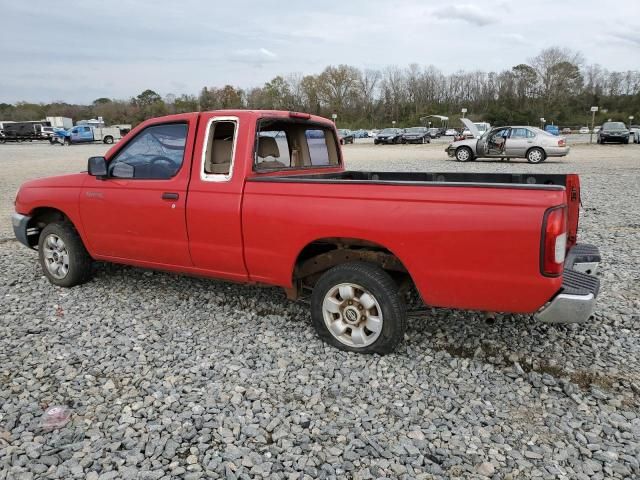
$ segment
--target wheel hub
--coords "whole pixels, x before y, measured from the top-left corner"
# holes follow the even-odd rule
[[[323,304],[323,314],[326,326],[331,334],[343,344],[355,347],[365,347],[375,342],[381,334],[383,321],[382,311],[378,302],[371,292],[358,285],[350,283],[344,283],[331,288],[325,296]]]
[[[349,306],[344,309],[342,314],[344,319],[347,323],[351,325],[355,325],[359,322],[360,318],[360,314],[357,308],[352,306]]]
[[[43,247],[43,253],[46,269],[54,277],[58,279],[63,279],[67,275],[69,268],[69,255],[65,244],[59,236],[52,234],[45,239]]]

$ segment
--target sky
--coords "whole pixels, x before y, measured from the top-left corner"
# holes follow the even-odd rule
[[[640,70],[640,0],[510,0],[434,0],[267,1],[239,0],[230,1],[185,0],[112,0],[108,2],[32,0],[28,2],[0,0],[0,102],[13,103],[17,101],[88,103],[99,97],[127,99],[150,87],[161,95],[198,94],[202,87],[230,84],[244,88],[259,86],[277,75],[319,73],[328,65],[347,64],[361,68],[383,69],[387,66],[433,65],[447,74],[460,70],[499,71],[527,61],[548,46],[561,46],[580,51],[588,64],[597,63],[610,70]]]

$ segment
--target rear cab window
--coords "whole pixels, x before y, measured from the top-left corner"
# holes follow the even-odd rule
[[[258,124],[254,162],[254,171],[261,172],[295,169],[330,167],[338,166],[340,162],[338,146],[333,129],[329,126],[317,123],[283,119],[261,119]]]

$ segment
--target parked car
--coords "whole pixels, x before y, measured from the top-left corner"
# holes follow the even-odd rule
[[[353,144],[355,138],[351,130],[345,129],[338,129],[339,142],[343,145],[346,144]]]
[[[353,132],[354,138],[367,138],[369,137],[369,133],[365,130],[361,129]]]
[[[567,127],[566,127],[562,129],[562,134],[563,134],[567,135],[572,133],[572,132],[571,128]]]
[[[441,133],[439,128],[431,127],[433,128],[429,128],[429,132],[430,138],[435,139],[439,138],[441,137]]]
[[[570,149],[566,144],[566,140],[562,137],[557,137],[536,127],[524,126],[513,126],[497,127],[490,130],[477,139],[478,131],[474,132],[475,126],[467,119],[462,119],[463,123],[471,130],[476,138],[459,140],[452,143],[445,149],[449,156],[461,162],[471,161],[480,158],[499,158],[508,160],[512,158],[526,158],[529,163],[541,163],[548,157],[557,157],[566,156]]]
[[[631,125],[630,130],[630,134],[633,138],[633,142],[636,143],[640,143],[640,126],[636,125]]]
[[[598,133],[597,143],[602,144],[609,142],[616,142],[628,144],[629,142],[630,132],[623,122],[604,122]]]
[[[546,125],[543,130],[553,135],[558,136],[560,135],[560,131],[558,126],[554,125]]]
[[[596,246],[576,244],[581,186],[577,175],[396,172],[346,171],[333,122],[320,117],[296,112],[229,110],[171,115],[144,121],[104,155],[88,158],[88,172],[32,180],[22,185],[16,196],[12,223],[17,240],[36,251],[45,277],[57,287],[73,287],[90,279],[93,261],[112,262],[245,283],[281,286],[292,300],[310,294],[311,322],[323,340],[346,351],[389,353],[403,340],[406,331],[405,288],[413,284],[426,304],[435,307],[527,313],[544,322],[581,322],[591,317],[600,283],[595,273],[600,256]],[[325,139],[306,138],[307,130],[323,131]],[[270,328],[262,322],[255,322],[254,329]]]
[[[374,140],[374,144],[397,144],[402,142],[402,138],[403,130],[398,128],[385,128],[377,134]]]
[[[459,133],[456,129],[450,128],[448,129],[446,129],[444,133],[444,136],[455,136],[459,135]]]
[[[593,132],[594,134],[599,132],[601,128],[601,126],[595,126]]]
[[[580,134],[589,134],[590,132],[590,131],[589,127],[581,127],[579,131]]]
[[[431,139],[429,134],[429,130],[425,127],[411,127],[406,129],[402,135],[402,141],[405,143],[419,143],[421,144],[430,143]]]

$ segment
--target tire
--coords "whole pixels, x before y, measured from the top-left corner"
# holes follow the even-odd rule
[[[624,140],[624,144],[629,144],[629,139],[628,138]]]
[[[6,143],[6,139],[4,137],[0,137],[0,144],[4,144]]]
[[[374,145],[378,145],[381,143],[379,141],[375,140],[374,141]]]
[[[107,144],[113,144],[114,142],[114,138],[111,136],[106,136],[103,140],[104,143]]]
[[[384,354],[392,352],[403,339],[406,326],[406,307],[399,293],[399,288],[390,276],[378,266],[362,262],[354,262],[335,266],[322,275],[313,289],[311,304],[311,316],[314,327],[322,340],[342,350],[361,353],[373,353]]]
[[[533,164],[537,164],[542,162],[545,160],[546,156],[545,152],[541,148],[535,147],[527,151],[526,157],[528,162]]]
[[[51,283],[57,286],[69,288],[84,283],[90,278],[92,270],[92,260],[75,228],[68,222],[54,222],[45,226],[40,235],[38,246],[39,261],[44,274]]]
[[[65,137],[63,142],[63,146],[69,146],[71,145],[71,141],[70,138],[66,137]]]
[[[455,154],[456,160],[460,162],[464,162],[473,160],[473,153],[469,147],[459,147],[455,152]]]
[[[55,142],[53,138],[49,138],[49,142],[52,146]]]

